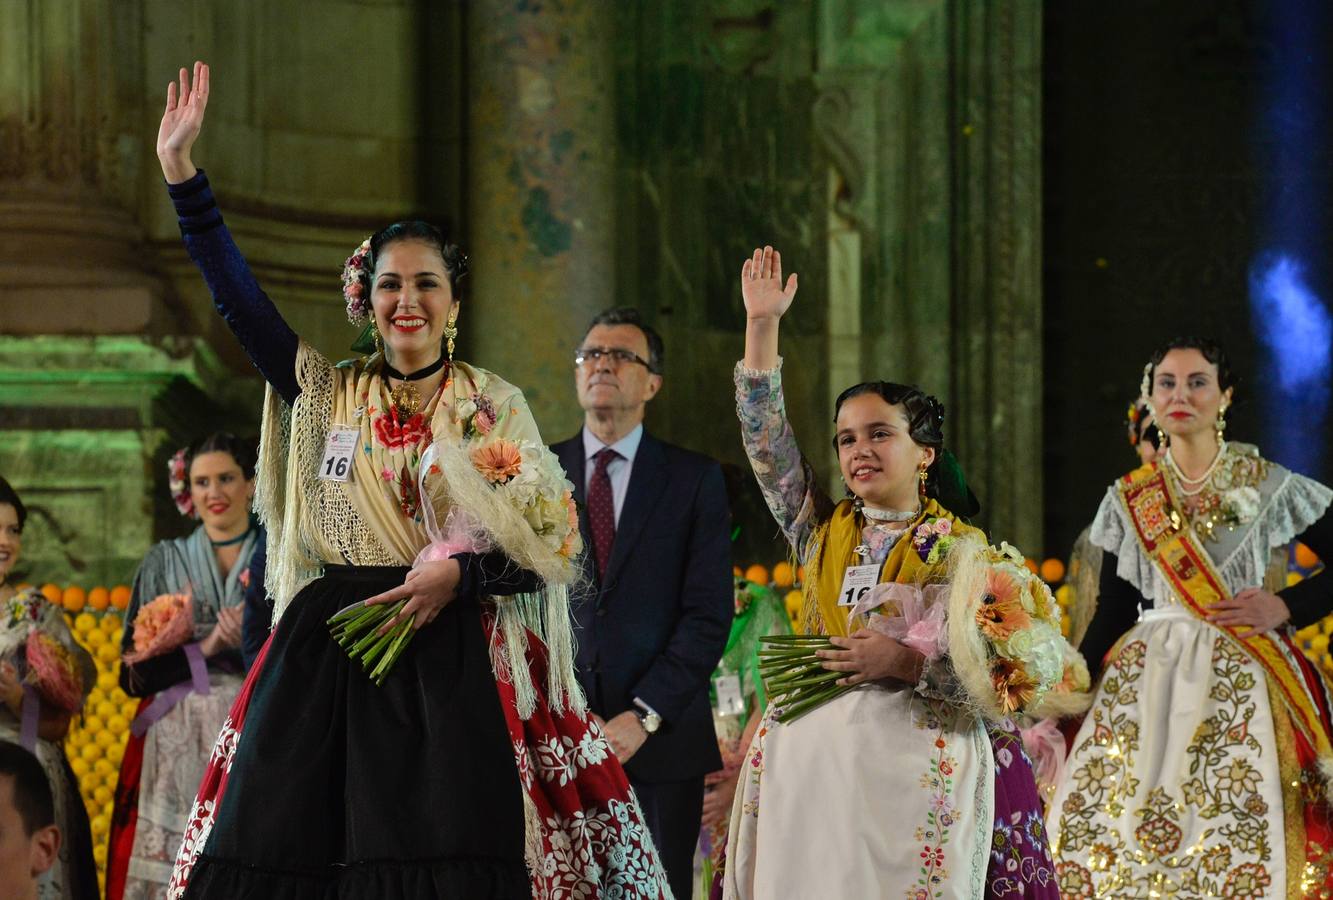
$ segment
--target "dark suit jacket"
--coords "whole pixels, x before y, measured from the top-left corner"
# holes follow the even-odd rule
[[[584,447],[581,433],[553,446],[574,486],[585,548],[582,560],[587,585],[573,597],[578,677],[593,711],[607,719],[632,708],[636,696],[662,715],[663,723],[625,767],[631,775],[645,782],[681,781],[721,768],[709,698],[710,679],[725,647],[734,608],[730,554],[730,519],[722,471],[716,460],[660,441],[645,432],[635,458],[604,583],[597,580],[586,516]]]

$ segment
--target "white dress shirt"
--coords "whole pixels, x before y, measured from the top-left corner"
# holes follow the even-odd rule
[[[643,425],[639,424],[625,436],[610,446],[621,458],[612,460],[607,466],[607,473],[612,489],[615,524],[617,528],[624,504],[633,464],[643,433]],[[585,455],[585,469],[584,496],[586,497],[590,482],[596,466],[594,456],[607,446],[590,431],[585,425],[582,432]]]

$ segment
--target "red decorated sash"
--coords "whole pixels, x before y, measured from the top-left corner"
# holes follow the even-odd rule
[[[1187,609],[1205,622],[1212,605],[1231,596],[1208,554],[1200,547],[1198,538],[1180,510],[1173,483],[1159,467],[1149,465],[1133,471],[1117,482],[1119,497],[1144,553],[1155,565]],[[1301,652],[1285,632],[1268,632],[1241,639],[1242,627],[1215,627],[1264,669],[1287,709],[1294,727],[1311,745],[1320,759],[1333,757],[1326,685],[1314,667],[1302,664]]]

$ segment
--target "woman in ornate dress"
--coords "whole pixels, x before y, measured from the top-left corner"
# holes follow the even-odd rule
[[[1333,490],[1260,457],[1256,448],[1223,439],[1235,382],[1224,352],[1211,340],[1182,337],[1159,349],[1145,369],[1143,392],[1168,443],[1160,458],[1129,473],[1110,487],[1092,526],[1091,540],[1104,551],[1095,612],[1081,647],[1092,671],[1102,670],[1092,706],[1076,737],[1048,818],[1064,897],[1150,896],[1319,897],[1333,889],[1333,841],[1326,782],[1332,761],[1327,681],[1292,641],[1291,629],[1317,621],[1329,611],[1333,582],[1318,576],[1284,589],[1287,545],[1299,538],[1325,559],[1333,555],[1333,539],[1327,514]]]
[[[99,893],[89,823],[77,783],[62,746],[73,716],[93,687],[97,672],[92,658],[74,639],[58,605],[49,602],[36,588],[17,589],[9,580],[20,558],[27,511],[18,494],[5,479],[0,478],[0,701],[0,739],[20,743],[37,756],[50,783],[61,840],[56,863],[39,878],[37,896],[43,900],[95,900]],[[61,659],[60,684],[43,685],[39,674],[28,667],[29,647],[37,634],[59,645],[53,656]]]
[[[952,549],[983,541],[957,514],[975,514],[976,503],[943,449],[942,406],[915,387],[877,381],[852,386],[838,398],[834,444],[849,497],[835,503],[823,492],[799,449],[785,414],[778,343],[779,321],[796,295],[796,275],[783,285],[779,254],[767,247],[745,262],[741,278],[747,317],[745,356],[734,374],[744,445],[769,506],[806,572],[803,632],[828,635],[838,650],[819,650],[825,665],[855,689],[784,725],[773,702],[750,747],[732,815],[722,881],[725,897],[1056,897],[1053,870],[1046,847],[1034,777],[1012,723],[990,725],[959,697],[949,656],[929,656],[870,627],[855,628],[857,619],[838,603],[847,567],[869,561],[880,585],[931,592],[949,578]]]
[[[632,792],[602,732],[586,711],[574,677],[567,587],[577,571],[578,525],[569,485],[541,439],[521,391],[492,373],[452,358],[467,258],[425,222],[396,223],[371,236],[349,259],[342,275],[348,316],[369,326],[379,351],[336,366],[296,336],[258,286],[223,222],[205,176],[189,159],[208,101],[209,69],[199,63],[169,88],[157,149],[188,250],[208,283],[216,305],[269,384],[263,427],[260,508],[269,532],[266,580],[278,619],[221,731],[173,875],[173,896],[526,898],[582,896],[662,897],[669,889]],[[383,635],[408,622],[415,637],[377,683],[331,637],[329,619],[342,610],[401,602]]]
[[[180,513],[201,523],[188,536],[159,542],[150,549],[136,573],[123,631],[120,685],[128,695],[142,698],[121,763],[108,856],[107,892],[109,900],[165,897],[175,857],[186,829],[186,820],[216,736],[242,684],[243,667],[238,649],[246,573],[252,553],[263,537],[250,511],[255,489],[255,452],[252,444],[225,433],[215,433],[178,452],[169,463],[171,492]],[[187,596],[194,625],[182,644],[148,656],[135,656],[139,611],[164,595]],[[138,635],[141,650],[146,635]]]

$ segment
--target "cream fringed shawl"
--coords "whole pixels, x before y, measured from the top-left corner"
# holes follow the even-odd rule
[[[584,711],[584,701],[574,676],[568,591],[578,572],[574,563],[579,547],[569,483],[541,438],[522,392],[493,374],[459,362],[420,416],[402,424],[392,419],[378,356],[334,365],[303,341],[297,353],[296,374],[301,393],[290,408],[270,386],[265,399],[256,503],[269,534],[266,586],[275,603],[275,622],[304,586],[321,576],[326,563],[368,566],[408,566],[430,541],[426,512],[441,522],[465,521],[470,531],[545,582],[538,593],[493,599],[499,639],[492,658],[497,677],[515,684],[521,717],[529,718],[537,700],[524,654],[529,630],[548,648],[548,702],[553,709]],[[318,479],[327,434],[332,426],[349,426],[361,432],[349,483]],[[481,448],[522,449],[521,471],[506,483],[495,485],[480,472],[472,456]]]

